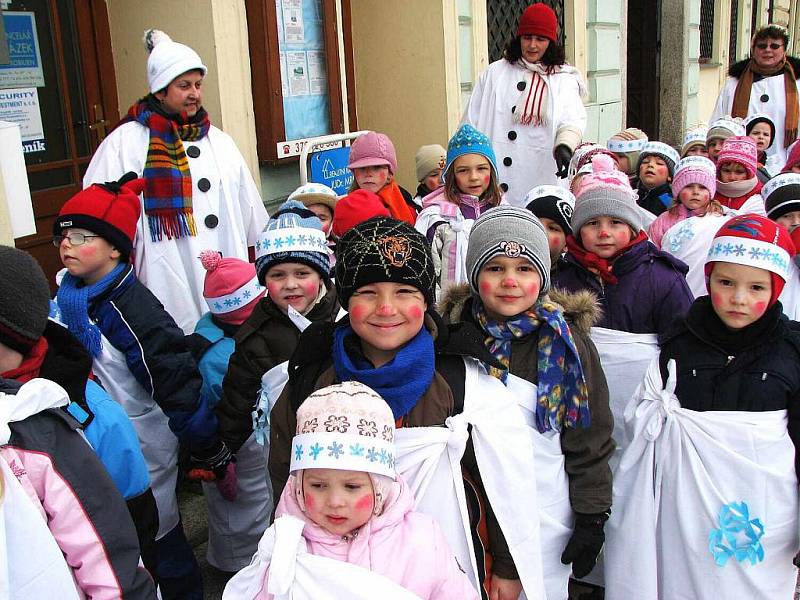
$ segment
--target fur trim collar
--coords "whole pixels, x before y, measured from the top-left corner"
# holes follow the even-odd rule
[[[573,293],[554,288],[545,296],[561,307],[565,318],[571,327],[581,334],[588,335],[592,326],[598,322],[601,316],[601,311],[596,297],[592,292],[585,290]],[[467,301],[472,296],[468,283],[449,288],[438,305],[438,311],[448,323],[456,323],[460,321],[463,310]]]
[[[743,59],[731,65],[728,70],[728,75],[737,79],[742,75],[750,59]],[[800,79],[800,58],[789,56],[787,56],[787,59],[791,64],[795,74],[796,79]]]

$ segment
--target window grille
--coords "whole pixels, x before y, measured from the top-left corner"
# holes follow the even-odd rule
[[[502,58],[504,46],[515,34],[519,18],[523,11],[531,4],[533,0],[487,0],[487,22],[489,50],[489,60],[492,62]],[[558,36],[561,44],[564,44],[564,0],[545,0],[546,4],[550,6],[556,14],[558,25]]]
[[[738,23],[739,0],[731,0],[730,21],[729,55],[729,64],[733,64],[737,59],[737,45]]]
[[[700,19],[700,49],[699,62],[704,63],[708,62],[712,59],[713,53],[713,36],[715,0],[701,0]]]

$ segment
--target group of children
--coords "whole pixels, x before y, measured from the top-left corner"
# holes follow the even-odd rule
[[[797,541],[797,460],[786,456],[772,469],[763,458],[774,449],[793,453],[800,436],[800,338],[792,320],[800,302],[793,236],[800,224],[800,147],[792,148],[782,174],[761,183],[771,131],[769,118],[757,115],[742,123],[728,117],[688,132],[680,153],[632,128],[575,152],[569,187],[538,186],[521,198],[504,198],[490,139],[469,125],[460,126],[447,146],[422,146],[416,156],[417,196],[398,186],[396,153],[388,136],[370,131],[352,143],[353,188],[342,199],[321,183],[302,186],[273,214],[255,246],[255,265],[208,250],[197,257],[207,271],[203,293],[210,309],[186,337],[150,291],[137,281],[130,259],[143,182],[132,175],[78,192],[60,211],[52,233],[65,268],[52,306],[42,273],[23,252],[4,248],[0,336],[3,406],[28,408],[2,410],[4,502],[21,497],[7,479],[17,480],[37,511],[48,515],[48,526],[79,589],[93,597],[153,597],[155,581],[163,598],[202,598],[199,568],[182,530],[175,491],[179,467],[189,478],[203,481],[209,516],[209,563],[234,575],[225,598],[272,598],[294,593],[430,598],[567,598],[568,580],[590,574],[609,534],[605,565],[607,597],[657,597],[669,588],[693,598],[695,579],[709,579],[722,597],[732,583],[756,590],[751,597],[790,597]],[[591,336],[593,328],[657,336],[660,352],[628,407],[613,406],[608,395],[613,385]],[[727,454],[700,447],[670,463],[652,444],[691,449],[692,429],[722,438]],[[725,455],[781,498],[732,481]],[[680,585],[668,584],[680,544],[696,550],[692,561],[682,560]],[[65,535],[65,526],[93,534],[94,554]],[[18,585],[47,578],[33,569],[7,569]],[[629,430],[615,464],[614,420]],[[684,440],[660,431],[670,419],[683,423]],[[63,524],[62,502],[81,509]],[[740,564],[747,559],[764,565],[769,577]],[[688,483],[686,473],[700,465],[704,474]],[[717,433],[721,421],[742,439]],[[45,387],[37,378],[51,379],[67,391]],[[57,493],[65,480],[73,494]]]

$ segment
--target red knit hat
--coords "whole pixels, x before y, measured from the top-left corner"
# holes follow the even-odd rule
[[[784,173],[791,171],[794,166],[800,164],[800,141],[796,141],[790,145],[788,151],[787,160],[785,165],[782,170],[783,174]]]
[[[141,211],[141,204],[139,196],[144,188],[145,180],[137,177],[136,173],[130,171],[117,182],[95,183],[74,195],[63,205],[53,226],[53,235],[60,235],[65,228],[84,228],[102,237],[118,250],[123,261],[127,261],[132,249],[137,224]]]
[[[206,250],[200,253],[199,259],[206,270],[203,293],[212,314],[222,321],[235,325],[240,325],[250,316],[258,301],[264,296],[266,289],[258,283],[255,265],[236,258],[223,258],[219,252],[212,250]]]
[[[748,136],[733,136],[725,140],[716,161],[717,177],[719,177],[722,165],[726,163],[736,163],[742,165],[746,170],[748,178],[755,178],[757,167],[757,147],[754,140]]]
[[[384,205],[380,197],[375,193],[362,189],[358,189],[341,198],[335,206],[332,224],[332,231],[335,236],[341,237],[349,230],[362,222],[374,217],[380,216],[391,217],[390,212]]]
[[[531,5],[525,10],[520,18],[516,36],[530,35],[534,35],[547,38],[554,43],[558,43],[557,36],[557,18],[555,13],[550,7],[543,3],[536,3]]]
[[[790,273],[790,262],[797,251],[788,232],[784,227],[764,217],[753,214],[734,216],[722,226],[716,234],[710,248],[705,266],[705,271],[707,286],[715,262],[725,262],[760,268],[770,272],[772,289],[769,306],[774,305],[781,293]]]

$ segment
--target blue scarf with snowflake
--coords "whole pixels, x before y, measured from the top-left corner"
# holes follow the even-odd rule
[[[339,381],[357,381],[370,387],[382,397],[391,408],[396,420],[408,414],[428,388],[433,380],[435,368],[434,344],[432,336],[424,326],[416,336],[400,348],[393,359],[380,367],[376,368],[363,358],[354,358],[349,355],[345,347],[345,339],[351,335],[355,335],[351,325],[337,327],[334,333],[333,363]]]
[[[82,280],[66,272],[57,293],[56,300],[64,323],[72,334],[83,344],[93,357],[99,356],[102,347],[100,330],[89,317],[88,308],[91,301],[105,292],[129,266],[127,263],[119,263],[112,271],[95,284],[91,285],[84,285]]]
[[[580,425],[584,428],[590,426],[590,414],[588,402],[588,391],[580,359],[569,327],[557,305],[551,302],[539,300],[531,309],[504,321],[497,321],[489,317],[482,302],[477,297],[472,304],[473,317],[488,336],[485,341],[488,350],[506,369],[501,369],[488,365],[484,365],[488,373],[506,383],[510,364],[512,340],[531,334],[538,329],[538,368],[536,423],[537,428],[541,433],[550,430],[561,431],[563,427],[574,428]]]

